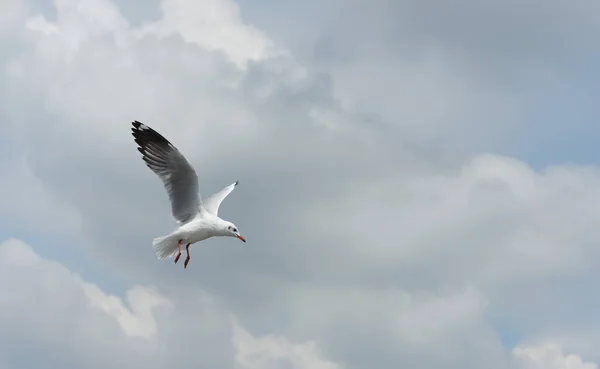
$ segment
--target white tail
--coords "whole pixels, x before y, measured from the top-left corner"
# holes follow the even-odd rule
[[[155,238],[152,243],[152,245],[156,252],[158,259],[162,259],[170,257],[174,255],[177,251],[177,241],[173,235],[169,235],[161,237]]]

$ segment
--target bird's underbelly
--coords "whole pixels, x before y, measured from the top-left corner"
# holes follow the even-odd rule
[[[190,243],[194,243],[202,241],[211,237],[211,235],[206,232],[194,232],[196,233],[191,233],[188,235],[187,236],[187,242]]]
[[[180,238],[184,243],[196,243],[211,237],[214,236],[212,230],[213,229],[202,227],[202,224],[186,224],[178,229],[176,232]]]

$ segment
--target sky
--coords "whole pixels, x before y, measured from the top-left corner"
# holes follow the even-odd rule
[[[0,369],[81,368],[361,369],[365,368],[524,369],[597,369],[600,362],[600,327],[596,261],[600,256],[600,162],[598,114],[600,3],[590,0],[427,1],[155,0],[3,0],[0,10]],[[161,132],[188,157],[198,172],[202,196],[208,196],[239,179],[240,185],[223,201],[219,215],[235,224],[248,242],[216,237],[191,246],[189,267],[156,258],[151,240],[175,229],[167,196],[158,178],[145,166],[129,132],[136,119]]]

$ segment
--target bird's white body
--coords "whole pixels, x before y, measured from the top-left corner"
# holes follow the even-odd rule
[[[179,227],[170,234],[162,237],[155,238],[152,243],[159,259],[170,257],[177,253],[176,262],[181,254],[181,246],[184,245],[188,254],[184,266],[187,266],[190,257],[188,249],[189,245],[215,236],[224,236],[235,237],[246,242],[233,224],[218,217],[218,211],[221,203],[232,191],[238,185],[237,181],[212,195],[203,201],[199,192],[198,179],[195,171],[185,157],[165,138],[157,132],[138,121],[134,121],[132,130],[135,141],[140,145],[138,149],[143,155],[143,159],[148,167],[161,179],[169,195],[173,217],[179,223]]]
[[[202,209],[194,218],[182,224],[170,234],[164,237],[156,238],[153,242],[153,246],[156,250],[159,259],[167,258],[175,255],[178,251],[178,243],[183,245],[192,244],[217,236],[225,236],[228,234],[222,230],[227,228],[230,223]]]
[[[182,243],[188,243],[192,244],[216,236],[220,236],[218,225],[223,222],[223,220],[206,212],[202,212],[190,221],[180,226],[172,233],[182,240]]]

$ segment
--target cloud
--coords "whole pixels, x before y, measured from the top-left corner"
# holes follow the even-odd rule
[[[31,170],[26,161],[22,157],[16,160],[0,159],[3,164],[4,173],[0,178],[0,192],[14,194],[5,198],[4,205],[0,210],[0,217],[4,228],[16,231],[40,235],[51,233],[68,237],[72,239],[79,239],[80,234],[77,230],[81,228],[81,219],[77,210],[62,203]],[[56,219],[57,221],[48,222],[48,219]],[[35,228],[30,226],[36,224]],[[10,147],[8,151],[13,151]],[[5,158],[10,157],[6,154]]]
[[[597,363],[583,361],[580,356],[573,354],[565,354],[559,345],[551,343],[547,343],[536,346],[526,345],[521,345],[512,350],[515,357],[523,364],[523,368],[530,369],[597,369],[598,367]]]
[[[163,15],[160,21],[145,24],[138,33],[138,37],[153,35],[163,37],[173,34],[179,35],[187,42],[195,43],[201,47],[210,50],[218,50],[224,52],[227,57],[240,68],[246,68],[247,61],[259,61],[276,55],[284,50],[277,50],[274,42],[255,27],[247,25],[242,21],[238,5],[234,1],[212,0],[205,0],[200,4],[182,0],[168,0],[160,2]]]
[[[592,67],[599,57],[591,46],[598,31],[597,3],[584,1],[577,9],[560,1],[530,1],[526,3],[515,1],[500,3],[470,1],[442,4],[412,0],[382,1],[375,6],[359,1],[330,0],[323,2],[286,3],[275,6],[260,7],[241,4],[247,19],[261,22],[262,26],[315,68],[332,76],[335,93],[348,107],[372,113],[397,126],[404,137],[432,141],[432,145],[452,150],[479,152],[493,149],[514,150],[518,147],[532,155],[543,142],[524,137],[547,135],[558,143],[564,135],[557,127],[565,127],[565,121],[577,114],[579,121],[586,119],[578,114],[587,103],[582,103],[589,95],[587,89],[596,84]],[[570,135],[583,139],[584,126],[569,130]],[[564,95],[569,87],[577,96],[571,103]],[[572,155],[574,148],[569,147],[559,158]],[[554,113],[537,117],[549,111]]]
[[[329,30],[334,55],[348,48],[351,58],[307,59],[294,45],[278,44],[283,39],[249,22],[235,2],[162,0],[157,18],[131,23],[117,2],[96,0],[56,0],[56,14],[45,14],[32,2],[0,27],[3,46],[0,103],[8,169],[0,178],[8,206],[1,214],[14,234],[33,229],[49,239],[79,239],[82,249],[130,289],[120,298],[75,276],[62,265],[44,260],[23,245],[3,249],[34,256],[5,256],[15,263],[34,263],[46,274],[5,304],[13,309],[39,297],[58,296],[36,319],[49,326],[45,334],[26,328],[8,352],[24,343],[38,347],[39,358],[60,351],[54,364],[65,367],[145,365],[150,368],[180,363],[182,367],[324,367],[328,368],[397,367],[397,363],[426,368],[512,368],[511,343],[504,342],[495,318],[509,316],[522,323],[522,339],[568,328],[573,310],[552,310],[566,295],[552,293],[549,281],[566,280],[573,274],[594,278],[591,262],[597,255],[599,168],[557,164],[540,170],[529,165],[526,159],[491,153],[457,154],[448,147],[489,146],[494,132],[510,134],[514,116],[527,116],[514,89],[489,85],[457,61],[456,53],[475,63],[479,41],[473,37],[465,50],[448,41],[441,30],[424,30],[410,46],[425,52],[394,63],[402,49],[385,54],[379,37],[384,28],[397,5],[385,2],[359,20],[375,24],[363,34]],[[158,179],[143,165],[129,132],[130,122],[137,118],[167,136],[198,169],[204,197],[237,179],[241,183],[223,204],[220,214],[240,227],[248,244],[216,238],[191,247],[192,261],[188,270],[157,259],[149,246],[152,238],[173,230],[167,197]],[[340,11],[340,30],[347,30],[364,8],[354,3],[346,15]],[[20,267],[12,266],[6,280],[29,275]],[[414,9],[412,13],[438,17],[435,7]],[[50,315],[72,330],[65,334],[50,323]],[[0,324],[13,329],[31,313]],[[444,139],[438,147],[426,139],[430,133]],[[533,298],[546,288],[545,299]],[[143,353],[143,363],[130,352]],[[438,48],[425,47],[433,39]],[[449,25],[461,23],[457,15]],[[594,314],[579,315],[593,321]]]
[[[8,362],[8,368],[36,366],[36,362],[54,366],[102,367],[106,365],[122,366],[140,360],[136,356],[142,352],[159,354],[156,336],[154,311],[166,308],[168,301],[146,305],[154,296],[147,288],[135,287],[129,291],[130,297],[128,303],[123,302],[120,298],[106,294],[96,286],[83,281],[78,275],[72,273],[60,263],[42,259],[29,245],[11,238],[0,245],[1,282],[0,291],[4,297],[1,304],[0,324],[2,328],[2,355]],[[151,365],[153,360],[143,358],[144,365]],[[149,326],[139,326],[140,321]]]
[[[342,367],[329,361],[322,359],[318,353],[314,342],[309,342],[301,344],[293,344],[283,337],[267,336],[258,339],[254,337],[235,322],[234,323],[232,342],[236,351],[236,363],[240,368],[247,369],[273,369],[282,367],[297,369],[341,369]],[[289,364],[282,364],[286,362]]]
[[[329,357],[350,367],[362,368],[377,358],[378,365],[392,368],[399,360],[426,368],[439,367],[480,367],[486,363],[490,367],[506,368],[509,361],[496,334],[485,318],[487,302],[481,292],[471,289],[447,289],[443,291],[429,291],[367,285],[361,286],[355,283],[342,286],[330,286],[318,288],[313,285],[291,289],[285,295],[284,301],[288,300],[294,319],[289,330],[295,337],[320,337],[319,344],[330,353]]]
[[[153,291],[142,287],[136,286],[127,292],[128,302],[132,307],[132,311],[124,307],[120,299],[114,296],[108,296],[95,285],[91,284],[84,284],[83,288],[84,292],[90,300],[92,306],[103,310],[118,321],[126,335],[132,337],[140,337],[150,339],[156,336],[156,325],[152,313],[153,308],[169,304],[169,302]]]
[[[54,366],[98,368],[107,366],[122,367],[137,363],[149,368],[158,368],[168,364],[186,367],[215,364],[221,367],[232,367],[233,356],[211,356],[211,350],[222,354],[222,348],[215,349],[211,344],[219,343],[233,354],[239,368],[250,369],[268,364],[274,355],[276,360],[289,361],[296,368],[315,368],[332,369],[340,367],[319,356],[315,343],[297,344],[288,341],[285,337],[256,339],[225,311],[216,308],[210,296],[188,300],[189,308],[177,306],[153,287],[137,285],[128,290],[126,302],[116,296],[108,294],[95,284],[83,280],[60,263],[41,258],[30,246],[16,239],[10,239],[0,244],[0,290],[4,297],[1,303],[0,324],[3,328],[0,338],[4,343],[0,351],[7,368],[33,367],[42,362]],[[211,325],[219,330],[232,334],[229,340],[219,341],[219,337],[226,338],[221,334],[211,334]],[[183,356],[176,346],[189,353]],[[270,368],[279,368],[276,361]],[[203,295],[195,292],[196,298]],[[189,324],[190,316],[194,323]]]

